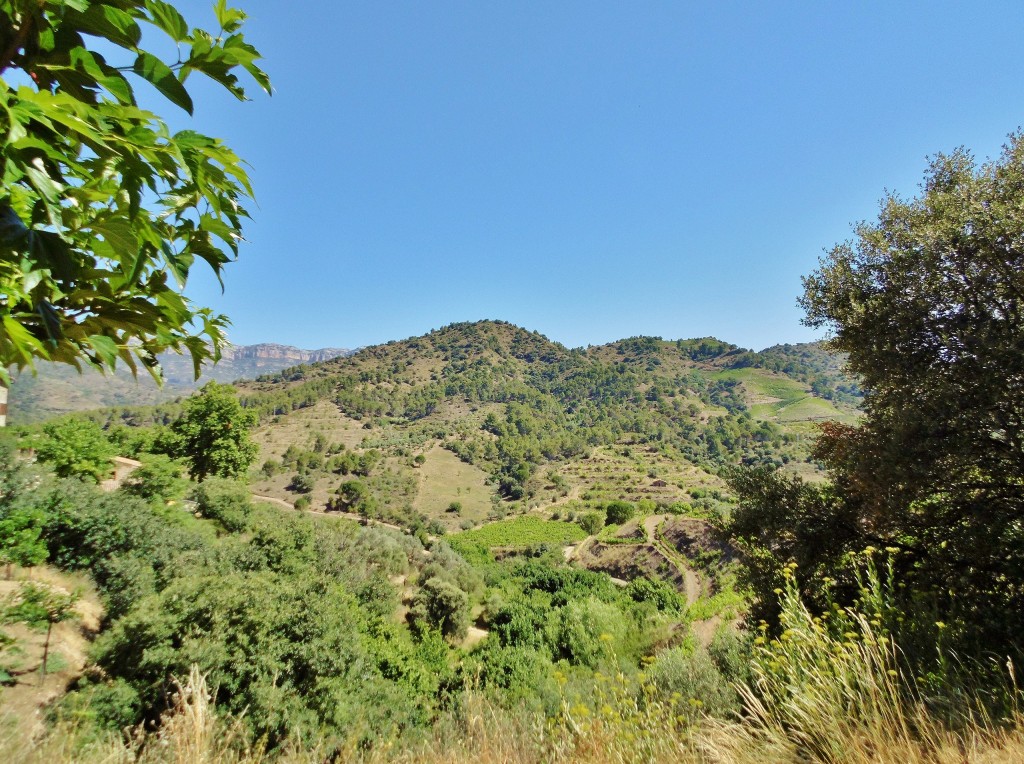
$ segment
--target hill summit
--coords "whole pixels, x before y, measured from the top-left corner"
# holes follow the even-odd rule
[[[710,337],[682,340],[634,337],[595,347],[570,349],[537,333],[498,320],[452,324],[424,335],[365,348],[351,355],[287,368],[238,385],[241,401],[260,415],[259,439],[264,470],[253,489],[286,502],[302,497],[314,508],[344,507],[410,527],[434,521],[450,528],[568,498],[650,500],[667,505],[701,499],[701,491],[722,489],[719,471],[732,464],[776,464],[801,474],[815,474],[808,447],[821,419],[856,420],[859,394],[856,384],[841,373],[842,360],[817,345],[782,345],[756,353]],[[614,475],[598,475],[591,458],[604,454]],[[455,501],[463,512],[444,512]],[[341,485],[357,480],[358,489]]]

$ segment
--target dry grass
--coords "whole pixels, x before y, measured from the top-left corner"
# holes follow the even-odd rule
[[[739,688],[745,707],[743,719],[728,721],[703,716],[700,698],[664,697],[644,682],[638,687],[623,675],[598,676],[584,703],[567,698],[555,717],[508,710],[470,689],[458,714],[444,718],[418,738],[397,740],[365,752],[354,742],[328,748],[319,740],[298,740],[290,747],[270,753],[247,736],[243,720],[219,718],[211,704],[203,675],[196,668],[179,687],[173,705],[157,731],[121,739],[112,736],[96,739],[75,728],[58,728],[36,743],[8,736],[0,742],[0,760],[35,763],[106,762],[113,764],[256,764],[269,761],[296,764],[331,761],[479,764],[534,762],[725,764],[806,763],[839,764],[985,764],[1024,762],[1024,715],[1017,713],[998,724],[985,715],[976,696],[962,692],[953,722],[932,712],[902,669],[901,653],[886,632],[871,599],[879,593],[877,578],[868,581],[861,611],[836,609],[828,618],[813,617],[802,605],[793,586],[783,594],[783,630],[778,638],[759,637],[753,657],[751,682]]]
[[[398,762],[408,764],[476,764],[564,762],[591,764],[625,764],[635,762],[690,764],[840,763],[859,764],[992,764],[1024,761],[1024,718],[999,726],[977,720],[955,731],[931,716],[922,704],[903,705],[885,653],[889,648],[867,646],[848,651],[822,673],[808,671],[802,686],[764,686],[761,661],[757,686],[744,690],[750,715],[742,724],[701,717],[698,701],[676,698],[661,702],[650,692],[634,693],[624,677],[600,677],[592,704],[566,704],[555,719],[507,712],[476,693],[468,693],[461,716],[442,720],[426,739],[412,742],[395,741],[366,753],[353,744],[329,750],[316,741],[302,742],[272,754],[248,742],[242,720],[220,720],[211,704],[203,675],[196,669],[178,689],[173,708],[167,713],[158,732],[120,739],[81,740],[78,729],[60,728],[39,743],[0,740],[0,757],[29,764],[85,762],[153,764],[311,764],[325,761]],[[859,671],[862,681],[845,678],[834,687],[827,686],[851,669]]]
[[[418,492],[413,504],[414,509],[427,516],[441,520],[450,531],[459,530],[461,520],[467,519],[479,523],[486,520],[494,490],[486,482],[488,475],[478,467],[463,462],[453,453],[437,445],[423,453],[427,461],[415,470],[418,483]],[[461,504],[461,510],[458,514],[445,512],[452,501]]]

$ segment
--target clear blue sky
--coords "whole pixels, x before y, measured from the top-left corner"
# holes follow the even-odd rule
[[[250,164],[258,198],[239,262],[228,267],[224,295],[199,269],[189,293],[233,318],[232,340],[242,345],[267,340],[305,347],[364,345],[416,335],[454,321],[499,318],[533,329],[569,346],[598,344],[639,333],[673,338],[712,335],[751,348],[815,338],[799,321],[800,277],[813,270],[824,248],[849,237],[851,222],[874,217],[884,189],[915,194],[928,155],[966,145],[982,158],[997,154],[1006,135],[1024,122],[1024,4],[1017,2],[586,2],[369,2],[234,0],[250,15],[245,34],[263,52],[276,94],[241,104],[207,86],[198,87],[195,128],[226,139]],[[211,3],[185,0],[178,4],[193,23],[212,24]]]

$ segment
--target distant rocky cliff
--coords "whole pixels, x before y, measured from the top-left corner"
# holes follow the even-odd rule
[[[356,351],[340,348],[304,349],[272,343],[262,344],[230,346],[224,349],[219,364],[204,366],[199,381],[195,380],[191,357],[171,353],[161,354],[160,360],[165,382],[161,388],[143,371],[136,381],[125,368],[108,376],[89,368],[80,374],[72,367],[61,364],[37,364],[37,376],[27,372],[17,377],[10,391],[10,422],[24,423],[67,412],[113,406],[147,405],[169,400],[185,395],[210,380],[229,382],[274,373],[295,365],[318,362],[352,354]]]
[[[352,350],[340,348],[326,348],[315,350],[305,350],[290,346],[268,343],[262,343],[254,345],[238,346],[231,346],[223,351],[223,357],[227,360],[241,360],[246,359],[259,360],[288,361],[294,364],[319,362],[351,354]]]

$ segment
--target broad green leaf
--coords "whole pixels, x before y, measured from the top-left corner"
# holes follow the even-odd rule
[[[134,98],[131,86],[123,76],[117,70],[107,66],[102,56],[93,53],[83,48],[73,49],[71,56],[71,65],[79,68],[91,77],[96,83],[104,88],[121,103],[134,104]]]
[[[70,14],[72,23],[77,23],[81,30],[87,33],[102,37],[122,47],[133,49],[137,47],[141,39],[141,30],[131,15],[117,8],[107,4],[91,3],[83,13]]]
[[[58,201],[63,190],[63,185],[50,177],[41,158],[37,156],[24,163],[23,169],[29,180],[38,193],[48,202],[54,202]]]
[[[62,335],[62,330],[61,317],[55,308],[48,301],[44,300],[37,305],[37,311],[44,329],[52,342],[56,342]]]
[[[178,253],[174,253],[169,246],[164,246],[163,251],[164,259],[166,266],[180,288],[184,288],[186,284],[190,268],[193,262],[193,257],[189,252]]]
[[[218,0],[215,6],[215,11],[218,22],[221,28],[225,31],[230,33],[236,31],[242,24],[246,18],[246,14],[239,9],[229,7],[225,0]]]
[[[167,98],[190,114],[193,114],[193,103],[187,91],[168,66],[158,58],[147,52],[143,51],[139,55],[134,65],[133,70],[156,87]]]
[[[48,358],[48,353],[44,345],[36,338],[18,321],[10,315],[4,315],[2,320],[4,337],[0,337],[0,345],[9,345],[8,350],[12,351],[17,360],[13,361],[20,367],[31,366],[34,355]]]
[[[153,23],[166,33],[176,42],[183,42],[188,36],[188,24],[179,12],[170,4],[161,0],[146,0],[145,5],[152,15]]]
[[[113,339],[109,337],[101,335],[92,335],[88,337],[88,343],[103,366],[110,368],[114,367],[120,354],[117,342]]]
[[[89,227],[94,233],[101,235],[112,248],[122,262],[126,261],[134,261],[134,256],[138,253],[139,243],[138,238],[132,225],[126,218],[114,217],[93,222]]]

